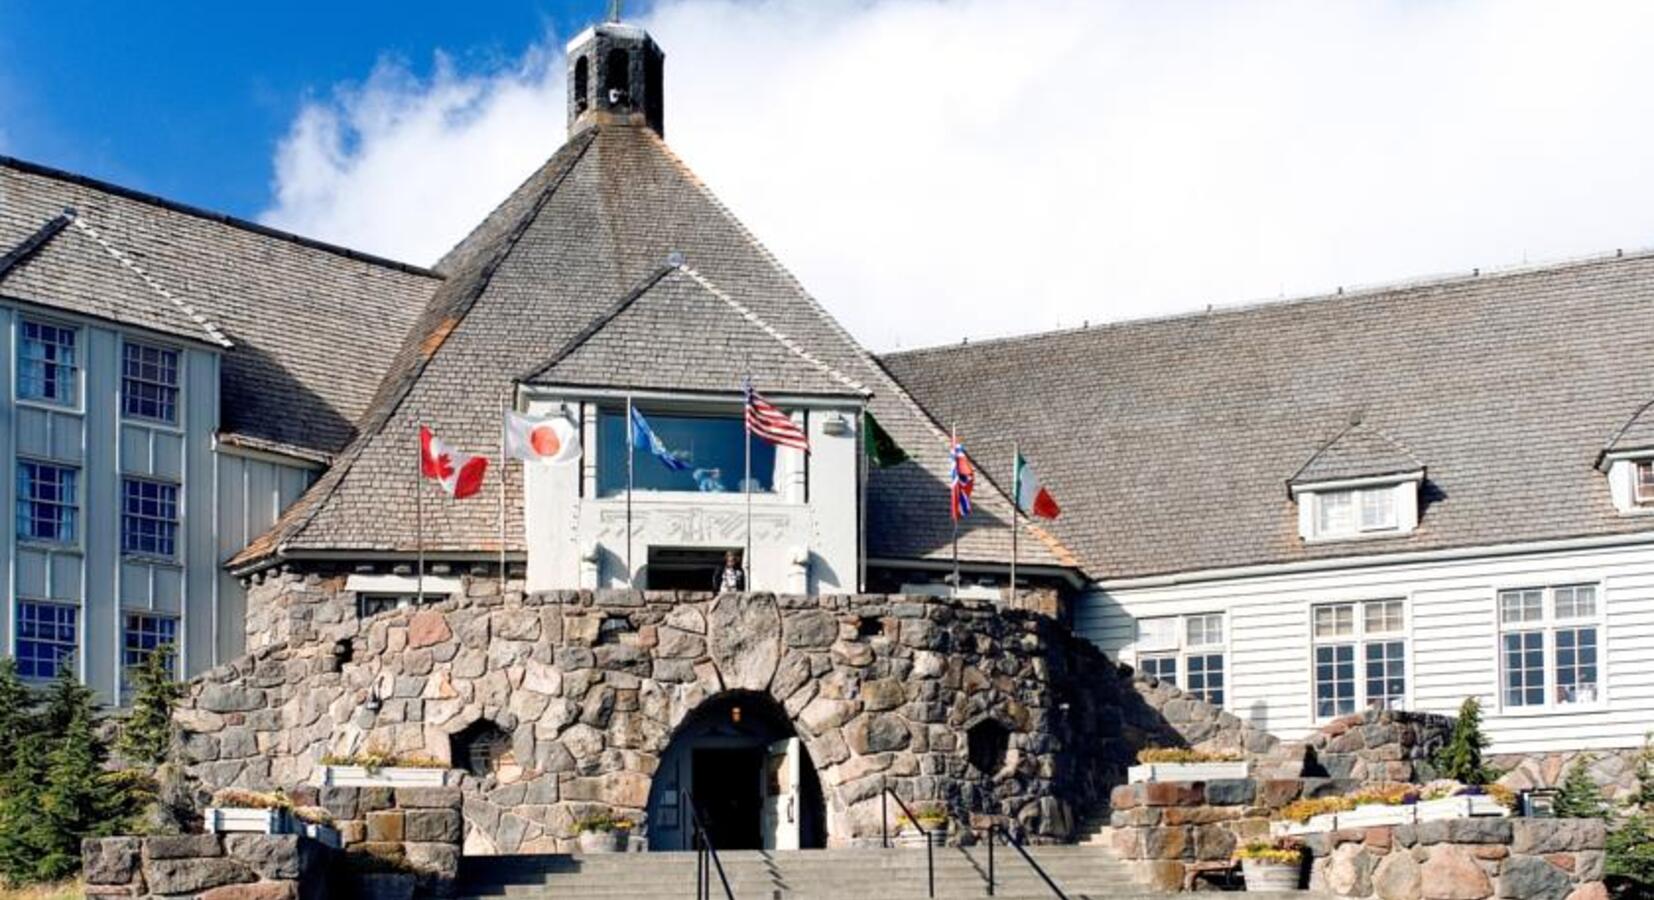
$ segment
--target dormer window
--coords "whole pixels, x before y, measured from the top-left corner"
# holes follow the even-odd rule
[[[1393,531],[1397,530],[1396,491],[1394,484],[1378,487],[1316,492],[1317,518],[1316,536],[1322,538],[1355,536],[1363,533]]]
[[[1426,477],[1423,466],[1406,449],[1375,429],[1358,423],[1349,426],[1325,444],[1288,480],[1289,495],[1298,503],[1300,536],[1307,542],[1375,538],[1409,534],[1418,526],[1420,486]]]
[[[1636,461],[1633,465],[1633,497],[1638,506],[1649,506],[1654,505],[1654,460],[1646,459]]]

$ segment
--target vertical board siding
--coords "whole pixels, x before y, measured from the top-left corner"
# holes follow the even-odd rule
[[[1624,748],[1639,745],[1654,716],[1654,545],[1633,540],[1622,546],[1563,550],[1536,549],[1527,553],[1464,559],[1418,560],[1312,572],[1265,573],[1177,585],[1116,588],[1098,584],[1080,598],[1075,614],[1076,630],[1117,659],[1134,662],[1135,618],[1217,612],[1226,613],[1229,684],[1228,709],[1288,739],[1301,738],[1322,724],[1313,717],[1310,606],[1322,603],[1397,598],[1407,600],[1409,706],[1422,711],[1453,714],[1468,695],[1483,702],[1486,728],[1497,752],[1542,752],[1555,750]],[[1501,588],[1582,583],[1597,583],[1603,612],[1598,675],[1606,700],[1590,707],[1506,711],[1500,707],[1496,594]]]
[[[245,592],[238,579],[223,571],[222,565],[249,542],[272,527],[283,511],[307,490],[318,474],[316,468],[302,464],[287,465],[262,456],[257,457],[227,451],[218,453],[217,514],[218,528],[212,567],[217,583],[217,630],[213,652],[221,663],[242,654],[245,643],[244,627],[246,612]]]

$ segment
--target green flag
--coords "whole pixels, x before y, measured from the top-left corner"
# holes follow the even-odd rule
[[[895,441],[891,436],[877,421],[869,411],[865,415],[864,442],[864,452],[873,467],[884,467],[896,465],[909,459],[908,455]]]

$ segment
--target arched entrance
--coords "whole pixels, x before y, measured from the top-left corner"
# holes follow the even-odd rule
[[[707,700],[687,716],[668,745],[652,781],[647,814],[650,850],[681,850],[694,848],[693,829],[687,804],[692,794],[717,849],[792,849],[825,847],[825,810],[817,772],[784,709],[766,693],[728,692]]]

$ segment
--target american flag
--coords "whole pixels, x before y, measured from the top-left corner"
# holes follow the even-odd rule
[[[787,414],[766,400],[754,390],[749,382],[744,386],[745,396],[745,418],[747,430],[753,435],[772,444],[810,451],[806,434],[791,419]]]
[[[974,488],[974,468],[961,443],[956,440],[952,446],[951,492],[952,496],[951,510],[952,516],[956,521],[971,513],[971,495]]]

